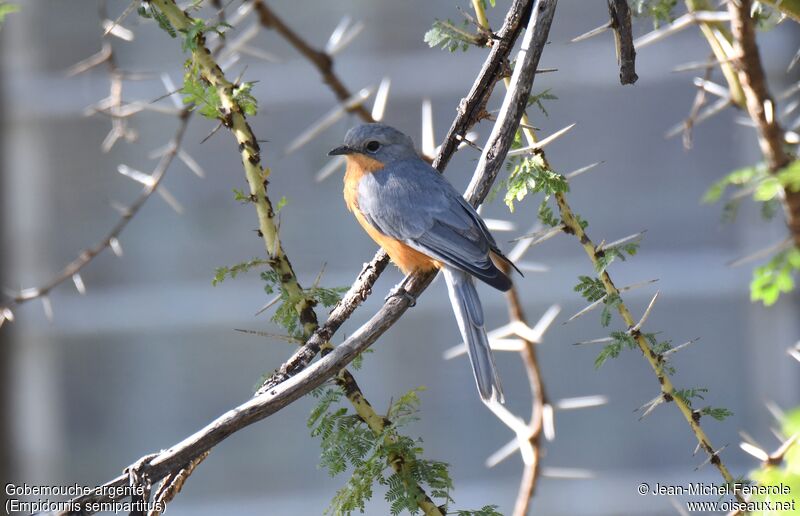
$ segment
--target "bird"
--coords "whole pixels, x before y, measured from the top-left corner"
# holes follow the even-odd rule
[[[497,265],[504,265],[506,270],[516,267],[502,252],[480,216],[447,179],[418,155],[411,138],[393,127],[378,123],[356,125],[346,133],[343,144],[331,150],[328,155],[343,155],[347,159],[343,192],[346,205],[369,236],[386,251],[391,260],[406,274],[437,269],[443,273],[457,324],[467,349],[478,391],[483,403],[504,402],[502,387],[484,325],[483,309],[474,282],[475,278],[501,291],[508,291],[512,286],[512,279]],[[405,291],[402,282],[388,295],[406,295],[413,306],[415,299]]]

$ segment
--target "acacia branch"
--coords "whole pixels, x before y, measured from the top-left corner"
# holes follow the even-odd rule
[[[530,503],[535,491],[540,471],[540,448],[544,406],[546,402],[546,398],[534,342],[520,336],[525,346],[520,353],[528,378],[532,396],[531,419],[529,425],[531,429],[529,440],[532,452],[532,462],[525,465],[514,509],[514,515],[525,516],[529,511]],[[507,305],[510,321],[520,321],[527,326],[527,322],[515,283],[506,294]],[[490,29],[483,5],[479,0],[473,0],[472,4],[479,24],[485,30],[490,31]],[[524,109],[519,119],[526,125],[527,116]],[[505,82],[507,90],[510,86],[508,78]],[[505,265],[504,272],[509,273],[509,267]]]
[[[608,9],[610,17],[611,28],[614,30],[616,50],[620,67],[620,81],[622,85],[633,84],[639,79],[635,71],[635,63],[636,53],[633,42],[633,37],[631,23],[631,14],[627,0],[607,0]]]
[[[351,336],[325,356],[302,371],[224,414],[199,431],[149,460],[144,470],[148,479],[155,482],[182,468],[232,434],[275,413],[333,377],[358,355],[370,346],[402,316],[409,306],[408,298],[394,296],[389,298],[373,317]],[[527,103],[527,98],[542,49],[546,41],[556,4],[556,0],[538,0],[529,24],[532,36],[528,42],[530,46],[523,45],[522,55],[518,62],[511,88],[506,96],[500,116],[482,156],[481,165],[476,169],[474,182],[464,197],[475,206],[482,201],[502,165],[505,154],[513,141],[516,125],[512,125],[513,119],[518,124]],[[435,272],[413,273],[406,284],[406,290],[415,297],[422,293],[435,276]],[[107,494],[93,495],[72,499],[74,505],[113,500]],[[127,485],[129,479],[127,475],[122,475],[104,484],[107,488]],[[490,159],[482,159],[490,153],[489,148],[504,152],[502,156],[494,156]]]
[[[282,21],[263,0],[254,0],[253,5],[258,15],[261,25],[268,29],[274,30],[278,33],[317,68],[322,76],[323,80],[330,88],[340,102],[344,102],[352,97],[352,94],[335,73],[333,67],[333,59],[328,53],[314,48]],[[358,103],[347,110],[357,115],[365,122],[375,122],[372,116],[362,103]]]
[[[178,116],[179,126],[151,175],[152,180],[144,186],[139,196],[128,206],[124,209],[119,219],[103,238],[92,246],[84,249],[74,260],[69,263],[55,276],[47,282],[39,287],[26,289],[14,297],[4,305],[0,307],[0,325],[2,321],[4,311],[29,301],[47,296],[52,290],[61,284],[73,278],[99,254],[116,244],[119,236],[145,203],[157,189],[175,157],[178,153],[191,115],[189,110],[182,110]]]
[[[758,141],[769,171],[774,174],[786,167],[793,160],[784,147],[784,132],[777,119],[775,104],[770,94],[755,37],[753,22],[751,18],[751,0],[739,0],[739,2],[729,2],[729,11],[731,15],[731,26],[735,41],[737,55],[734,61],[745,96],[747,112],[758,130]],[[796,246],[800,247],[800,191],[794,191],[785,186],[783,200],[787,224]]]

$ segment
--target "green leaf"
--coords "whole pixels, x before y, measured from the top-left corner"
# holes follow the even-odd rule
[[[782,186],[777,177],[772,176],[766,178],[757,186],[753,196],[756,201],[768,201],[772,199],[782,191]]]
[[[529,97],[527,104],[528,107],[533,106],[537,107],[545,116],[545,117],[549,117],[549,114],[544,106],[543,101],[548,100],[558,100],[557,96],[551,93],[551,89],[546,89],[540,93],[531,95]]]
[[[514,157],[510,159],[508,165],[511,170],[508,178],[505,182],[507,190],[504,200],[510,211],[514,212],[514,203],[522,201],[529,193],[543,192],[547,197],[556,193],[569,192],[569,186],[564,176],[548,168],[541,157],[537,155],[530,156]],[[552,215],[548,217],[550,221],[557,220]]]
[[[800,249],[792,248],[776,254],[767,264],[755,268],[750,286],[751,301],[760,301],[766,306],[771,306],[776,302],[781,294],[790,292],[794,289],[795,283],[794,276],[800,269]]]
[[[631,9],[634,16],[645,16],[653,19],[653,23],[654,27],[658,27],[662,23],[669,23],[674,19],[673,12],[678,0],[629,0]]]
[[[712,185],[707,191],[703,197],[702,202],[707,203],[714,203],[721,199],[728,186],[743,187],[750,185],[753,181],[761,178],[766,175],[766,170],[764,164],[760,164],[755,166],[738,169],[731,172]]]
[[[432,48],[440,47],[445,50],[453,52],[459,49],[465,51],[471,46],[482,46],[485,41],[485,37],[481,35],[471,33],[458,27],[451,20],[436,20],[428,31],[424,34],[424,42]]]
[[[707,388],[690,388],[688,389],[681,389],[673,391],[673,396],[678,398],[682,400],[691,409],[693,400],[698,399],[703,400],[704,398],[703,394],[707,394],[708,390]]]
[[[725,408],[717,407],[712,407],[708,406],[704,407],[700,410],[700,414],[709,416],[719,421],[723,421],[727,418],[733,415],[733,412]]]
[[[606,295],[605,287],[600,279],[583,275],[579,277],[579,283],[574,287],[574,291],[580,293],[588,302],[594,302],[602,298]]]
[[[212,280],[212,287],[224,281],[227,277],[234,278],[239,274],[244,273],[253,268],[269,265],[269,261],[261,259],[256,258],[245,262],[241,262],[229,267],[227,266],[217,267],[215,270],[215,274]]]

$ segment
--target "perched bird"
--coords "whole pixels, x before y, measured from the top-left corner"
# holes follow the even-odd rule
[[[330,151],[328,155],[345,155],[347,163],[344,184],[344,198],[348,208],[373,240],[385,249],[390,258],[404,273],[440,269],[445,277],[453,310],[466,346],[479,392],[483,401],[503,401],[502,388],[484,326],[483,310],[473,282],[473,276],[501,291],[508,291],[513,286],[508,276],[497,267],[496,261],[514,266],[500,251],[484,222],[474,209],[446,179],[416,153],[411,138],[390,126],[379,124],[363,124],[348,130],[343,145]],[[402,284],[392,293],[409,296]]]

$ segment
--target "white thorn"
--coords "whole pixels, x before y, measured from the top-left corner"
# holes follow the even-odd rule
[[[598,247],[598,250],[603,251],[620,246],[631,241],[638,239],[643,236],[646,231],[640,231],[640,232],[626,236],[610,243],[604,244]]]
[[[767,409],[776,421],[781,422],[785,421],[785,413],[775,402],[771,401],[767,401],[765,404]]]
[[[170,192],[166,187],[162,185],[157,191],[158,195],[178,214],[182,214],[184,210],[182,205],[180,203]]]
[[[660,292],[658,290],[652,298],[639,322],[633,327],[631,329],[629,333],[638,332],[644,324],[649,316],[654,305],[659,296]]]
[[[640,416],[639,420],[643,419],[653,411],[654,409],[665,401],[662,393],[658,393],[660,394],[637,409],[638,412],[644,409],[644,413]]]
[[[591,470],[578,468],[542,468],[542,477],[565,479],[589,479],[594,478],[594,474]]]
[[[772,124],[774,121],[774,105],[771,99],[766,99],[763,104],[764,111],[765,113],[765,117],[767,124]]]
[[[359,21],[346,31],[341,37],[338,42],[334,45],[326,52],[329,56],[333,56],[342,51],[362,32],[365,26],[364,23]]]
[[[486,459],[485,464],[487,468],[493,468],[506,459],[512,456],[519,448],[519,444],[517,439],[513,439],[504,445]]]
[[[113,252],[117,257],[121,257],[123,256],[123,252],[122,247],[117,237],[112,237],[109,241],[109,245]]]
[[[280,296],[277,296],[270,300],[257,311],[254,315],[257,316],[264,312],[265,311],[278,302],[281,298]]]
[[[784,141],[788,144],[794,145],[800,143],[800,134],[794,131],[786,131],[784,134]]]
[[[484,218],[483,220],[490,231],[505,232],[512,231],[516,228],[513,222],[506,220],[498,219]]]
[[[791,347],[787,349],[787,354],[791,357],[800,362],[800,342],[793,347]]]
[[[239,53],[245,55],[271,63],[280,63],[283,61],[275,55],[261,49],[247,45],[242,45],[238,50]]]
[[[348,16],[344,16],[332,32],[324,48],[324,52],[330,55],[334,47],[338,45],[345,33],[351,22],[351,18]]]
[[[117,168],[118,172],[123,175],[130,178],[139,183],[149,188],[153,188],[155,184],[155,178],[151,175],[142,172],[132,168],[124,164],[119,164]]]
[[[694,85],[708,93],[712,94],[723,99],[730,100],[731,97],[729,89],[721,85],[716,83],[699,77],[695,77],[693,81]]]
[[[569,318],[562,324],[566,324],[572,321],[594,309],[595,309],[605,302],[603,301],[607,298],[607,294],[604,294],[602,297],[591,303]],[[585,341],[588,342],[595,342],[593,341]]]
[[[194,174],[200,178],[205,178],[205,172],[198,162],[195,159],[182,149],[177,152],[178,157]]]
[[[644,47],[688,27],[694,23],[701,22],[725,22],[730,21],[730,14],[726,12],[710,11],[696,11],[683,15],[676,19],[671,23],[644,35],[638,38],[634,42],[635,50],[639,50]]]
[[[603,343],[612,342],[614,339],[611,337],[602,337],[604,338],[600,338],[583,341],[577,342],[573,344],[575,345],[598,344]]]
[[[327,164],[316,174],[315,179],[316,182],[321,182],[326,179],[334,173],[339,169],[344,167],[346,163],[346,158],[343,156],[337,156],[333,159],[329,160]]]
[[[285,151],[285,154],[289,154],[297,150],[309,142],[323,131],[330,127],[340,119],[345,116],[348,110],[363,103],[372,94],[373,88],[364,88],[331,110],[312,124],[291,142]]]
[[[605,405],[608,403],[608,397],[604,395],[590,395],[592,396],[587,396],[561,399],[554,403],[554,407],[559,410],[571,410],[587,408]]]
[[[529,248],[545,241],[562,232],[565,227],[561,224],[557,225],[557,226],[540,231],[536,231],[528,234],[517,239],[517,243],[508,254],[508,257],[513,263],[520,259]]]
[[[537,262],[525,261],[517,261],[515,264],[517,267],[519,269],[526,272],[537,272],[535,273],[548,272],[551,268],[549,266]]]
[[[599,161],[586,166],[580,168],[568,173],[564,176],[567,180],[571,180],[576,177],[604,163],[604,161]]]
[[[431,159],[435,156],[436,143],[434,133],[432,109],[431,99],[425,98],[422,102],[422,112],[421,116],[422,120],[422,128],[421,149],[422,155]]]
[[[134,34],[131,30],[126,28],[121,25],[110,20],[105,19],[102,23],[102,26],[105,31],[105,34],[110,34],[122,40],[129,42],[134,40]]]
[[[179,93],[177,92],[179,91],[168,73],[164,72],[160,76],[162,83],[167,91],[168,95],[176,109],[183,109],[184,105]]]
[[[718,100],[702,111],[694,118],[693,125],[695,128],[700,123],[723,111],[725,108],[732,104],[731,99],[718,99]],[[686,123],[682,120],[680,123],[676,124],[666,131],[665,136],[667,138],[671,138],[683,132]]]
[[[549,404],[544,404],[542,412],[542,428],[543,434],[546,440],[550,442],[555,439],[555,430],[554,415],[553,406]]]
[[[531,430],[525,423],[525,422],[513,414],[506,408],[497,401],[493,400],[485,403],[488,408],[505,424],[516,433],[518,445],[525,465],[532,465],[535,459],[534,451],[530,441]]]
[[[610,20],[602,25],[586,32],[572,39],[569,43],[574,43],[582,41],[598,35],[602,33],[611,28],[612,25]]]
[[[680,344],[680,345],[666,351],[661,354],[662,357],[666,357],[679,351],[693,343],[697,341],[699,339],[693,339]]]
[[[739,446],[745,452],[759,460],[763,462],[769,460],[769,454],[765,451],[758,447],[752,444],[745,442],[741,442]]]
[[[789,247],[792,243],[791,238],[787,238],[777,243],[736,259],[726,264],[730,267],[736,267],[754,261],[781,251]]]
[[[45,316],[48,321],[52,323],[54,317],[52,305],[51,301],[49,296],[43,296],[39,299],[41,299],[42,306]]]
[[[86,295],[86,288],[82,278],[80,274],[77,272],[72,275],[72,279],[76,289],[81,295]]]
[[[14,320],[14,314],[10,308],[7,307],[2,309],[2,316],[4,320],[8,320],[9,322],[13,322]]]
[[[507,153],[507,156],[513,156],[527,154],[533,151],[544,148],[545,146],[559,138],[576,126],[575,122],[546,137],[532,145],[518,149],[512,150]]]
[[[381,81],[379,85],[376,93],[371,115],[374,120],[379,121],[383,119],[385,113],[385,109],[388,101],[388,97],[391,85],[391,81],[388,77],[384,77]]]
[[[26,289],[22,289],[19,293],[19,298],[26,300],[34,299],[40,295],[40,290],[37,288],[28,288]]]

